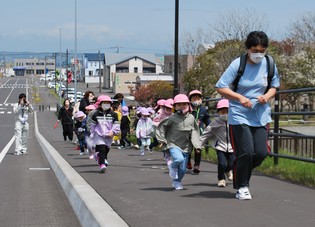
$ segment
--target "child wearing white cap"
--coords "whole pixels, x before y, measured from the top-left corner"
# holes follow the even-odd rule
[[[87,128],[86,123],[86,116],[83,111],[78,111],[75,116],[76,120],[75,125],[75,134],[77,135],[80,151],[80,155],[84,155],[84,152],[87,146],[86,139]]]
[[[141,111],[141,117],[138,122],[137,124],[136,131],[136,137],[141,140],[141,144],[140,155],[143,156],[145,148],[149,151],[149,146],[151,142],[151,137],[153,130],[153,123],[150,117],[149,118],[150,114],[149,112],[146,108],[142,108]]]

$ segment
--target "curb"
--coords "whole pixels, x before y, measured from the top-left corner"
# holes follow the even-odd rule
[[[34,112],[35,135],[51,167],[55,174],[73,209],[78,219],[82,226],[97,227],[101,226],[106,227],[128,227],[127,223],[116,213],[110,205],[106,203],[102,197],[85,181],[57,151],[39,132],[36,112]]]

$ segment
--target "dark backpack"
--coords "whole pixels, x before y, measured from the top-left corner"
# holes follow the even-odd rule
[[[239,68],[237,73],[237,77],[235,79],[232,84],[233,86],[233,91],[236,92],[237,90],[239,81],[245,70],[247,59],[247,54],[245,53],[240,56],[240,63]],[[273,57],[269,55],[265,55],[265,57],[267,61],[267,67],[268,75],[267,79],[268,83],[265,93],[269,90],[271,83],[271,81],[274,75],[275,69],[275,65]]]

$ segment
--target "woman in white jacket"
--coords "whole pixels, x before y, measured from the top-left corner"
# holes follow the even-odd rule
[[[34,110],[32,106],[26,99],[26,95],[22,92],[19,96],[19,101],[13,107],[13,111],[15,115],[15,155],[26,155],[27,153],[27,141],[29,129],[28,118],[29,113],[33,112]]]

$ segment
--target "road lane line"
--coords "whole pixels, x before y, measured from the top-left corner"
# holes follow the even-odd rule
[[[0,155],[0,163],[1,163],[3,159],[13,143],[15,139],[15,136],[13,136],[9,142],[1,152]]]

